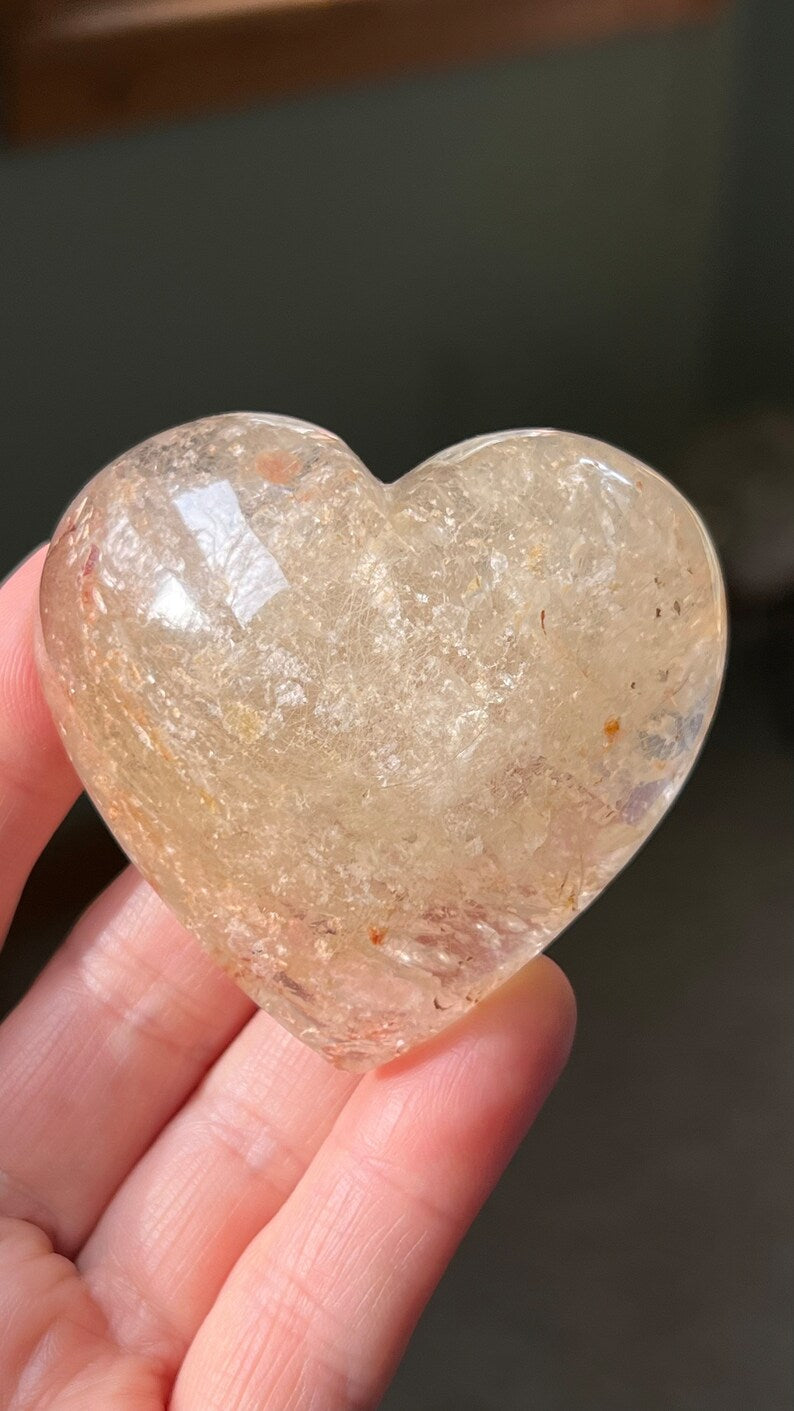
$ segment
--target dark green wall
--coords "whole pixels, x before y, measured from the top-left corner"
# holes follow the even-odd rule
[[[736,113],[733,123],[729,175],[730,202],[726,216],[725,277],[717,320],[714,398],[721,405],[774,399],[787,405],[794,401],[794,7],[789,0],[747,0],[740,12],[737,36]]]
[[[169,424],[215,410],[246,407],[284,411],[333,426],[386,476],[462,435],[517,424],[557,424],[615,438],[641,454],[663,458],[699,405],[711,346],[715,263],[723,215],[732,77],[731,24],[566,50],[465,72],[348,91],[182,126],[55,149],[0,154],[0,272],[3,517],[0,523],[0,569],[47,533],[61,506],[87,477],[121,448]]]

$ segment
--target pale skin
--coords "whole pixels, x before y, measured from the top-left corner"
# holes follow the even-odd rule
[[[568,982],[553,962],[542,957],[462,1022],[416,1053],[362,1077],[337,1071],[278,1027],[216,968],[131,867],[86,912],[0,1034],[0,1411],[360,1411],[377,1406],[423,1308],[459,1242],[561,1072],[573,1040],[574,1004]],[[30,646],[43,550],[39,550],[0,588],[0,936],[5,934],[30,868],[80,790],[40,693]]]

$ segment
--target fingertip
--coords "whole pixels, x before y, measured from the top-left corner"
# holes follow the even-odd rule
[[[577,1009],[574,991],[565,973],[547,955],[538,955],[462,1017],[433,1037],[374,1071],[372,1079],[394,1079],[411,1074],[456,1053],[472,1052],[481,1064],[486,1058],[486,1050],[495,1044],[525,1044],[536,1057],[547,1053],[550,1067],[562,1071],[571,1049],[576,1025]]]
[[[28,791],[40,783],[47,787],[55,778],[68,779],[71,787],[73,776],[41,687],[35,660],[34,642],[38,608],[38,593],[47,546],[42,544],[25,560],[0,587],[0,768],[6,780],[20,784]],[[75,780],[73,792],[78,792]]]
[[[573,989],[561,969],[545,955],[537,956],[483,1002],[461,1026],[467,1029],[467,1059],[477,1079],[485,1111],[501,1111],[508,1126],[514,1128],[517,1138],[530,1126],[566,1066],[573,1042],[576,1022],[576,1004]]]
[[[26,574],[31,574],[38,584],[40,580],[43,564],[48,548],[48,544],[44,542],[30,551],[27,555],[0,580],[0,595],[4,595],[7,585],[16,584],[18,590]]]
[[[536,957],[518,972],[501,990],[497,990],[484,1004],[496,1008],[514,1002],[520,1008],[525,1009],[534,1034],[548,1050],[550,1059],[556,1065],[558,1074],[564,1067],[572,1049],[577,1021],[577,1001],[570,981],[559,965],[543,953]]]
[[[340,1128],[367,1132],[367,1144],[376,1150],[398,1139],[404,1157],[415,1171],[445,1168],[449,1202],[467,1219],[489,1190],[548,1097],[568,1059],[575,1031],[576,1005],[571,985],[557,965],[545,957],[537,957],[457,1023],[413,1052],[364,1077],[340,1122]]]

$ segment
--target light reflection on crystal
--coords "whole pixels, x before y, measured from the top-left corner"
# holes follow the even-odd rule
[[[185,524],[193,534],[205,562],[211,571],[221,576],[226,587],[226,601],[240,624],[245,627],[270,598],[290,586],[278,563],[247,525],[234,490],[228,480],[218,480],[194,490],[185,491],[175,498],[174,504]]]
[[[199,629],[206,621],[193,599],[186,589],[173,574],[167,574],[159,587],[147,613],[148,619],[155,619],[174,629]]]

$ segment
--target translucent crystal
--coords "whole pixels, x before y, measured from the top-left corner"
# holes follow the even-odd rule
[[[177,915],[253,998],[299,1037],[345,1066],[368,1068],[449,1025],[554,939],[632,856],[672,802],[692,765],[714,710],[724,664],[726,615],[718,564],[699,518],[672,486],[642,464],[603,443],[551,431],[516,431],[479,438],[448,450],[387,488],[333,435],[297,420],[243,413],[201,420],[151,439],[104,469],[66,511],[43,570],[40,654],[43,682],[66,746],[89,792],[127,853]]]

